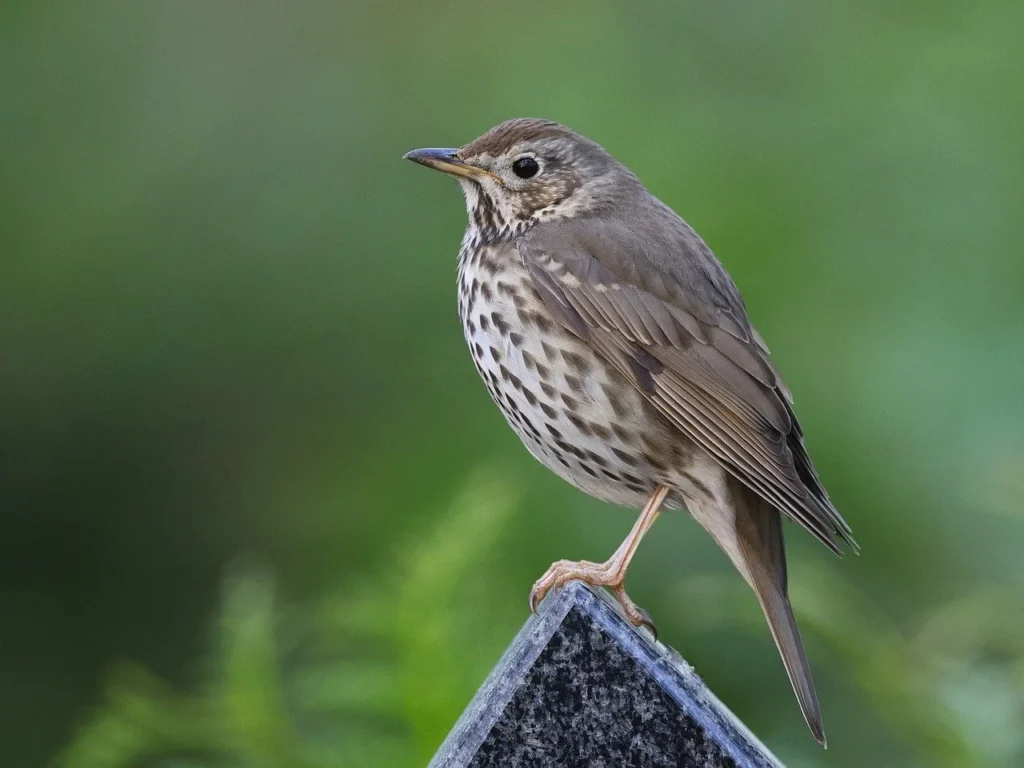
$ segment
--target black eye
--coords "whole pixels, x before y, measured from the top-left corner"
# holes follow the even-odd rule
[[[523,179],[528,179],[536,175],[539,171],[540,167],[536,159],[530,156],[522,156],[515,160],[512,165],[512,169],[515,175]]]

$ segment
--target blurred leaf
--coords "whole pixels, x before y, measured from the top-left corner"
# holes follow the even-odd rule
[[[315,768],[348,764],[402,764],[414,751],[428,758],[467,698],[467,679],[458,673],[460,645],[457,639],[457,593],[475,565],[486,563],[516,505],[517,496],[493,469],[477,471],[430,535],[403,545],[379,582],[315,606],[293,629],[303,628],[293,661],[287,664],[278,643],[280,607],[275,606],[272,578],[265,572],[239,565],[227,579],[220,623],[220,655],[209,697],[192,698],[171,692],[167,686],[136,666],[125,666],[110,684],[109,704],[98,712],[57,762],[63,768],[129,768],[140,764],[226,766]],[[387,661],[332,657],[350,651],[349,637],[356,628],[372,643],[385,645]],[[397,718],[414,734],[412,743],[372,720]],[[361,621],[368,616],[390,616],[389,622]],[[329,736],[316,733],[326,726]]]
[[[216,709],[201,700],[178,693],[143,669],[124,662],[113,672],[107,686],[106,704],[77,735],[74,742],[57,760],[57,764],[66,768],[100,768],[143,765],[154,756],[179,751],[194,751],[201,754],[216,755],[221,747]]]
[[[1002,686],[986,676],[975,657],[996,646],[1017,665],[1024,659],[1024,648],[1018,643],[1024,629],[1006,621],[1007,611],[1019,613],[1019,596],[997,591],[987,598],[979,594],[932,609],[923,617],[923,627],[917,637],[907,637],[872,603],[831,571],[802,564],[800,580],[789,584],[795,610],[805,635],[825,640],[855,688],[870,698],[875,709],[894,729],[915,746],[915,754],[926,755],[930,766],[1010,766],[1021,752],[1024,729],[1024,689],[1017,682],[1002,676]],[[720,631],[742,618],[744,631],[763,636],[766,630],[760,615],[751,610],[746,585],[733,574],[721,576],[700,575],[681,582],[679,603],[688,605],[693,627],[703,631]]]

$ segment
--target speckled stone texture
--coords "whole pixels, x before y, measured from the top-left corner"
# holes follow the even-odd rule
[[[530,618],[435,755],[430,768],[570,768],[581,765],[591,768],[713,768],[733,766],[740,768],[773,768],[781,765],[757,739],[724,707],[675,651],[649,639],[629,625],[607,597],[575,582],[547,597],[538,615]]]

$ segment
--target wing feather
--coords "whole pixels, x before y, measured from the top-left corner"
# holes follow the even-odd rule
[[[827,497],[804,447],[800,428],[791,407],[789,393],[768,357],[767,347],[748,321],[737,290],[705,245],[684,222],[667,209],[657,211],[663,218],[635,235],[635,229],[605,218],[537,225],[517,241],[517,249],[540,295],[564,327],[592,345],[596,352],[632,381],[669,421],[713,456],[759,496],[803,526],[837,554],[842,541],[856,548],[849,527]]]

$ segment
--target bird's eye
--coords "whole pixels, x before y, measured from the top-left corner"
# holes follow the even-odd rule
[[[512,169],[516,176],[523,179],[529,179],[536,175],[540,169],[540,167],[536,159],[530,156],[521,156],[514,161],[512,165]]]

